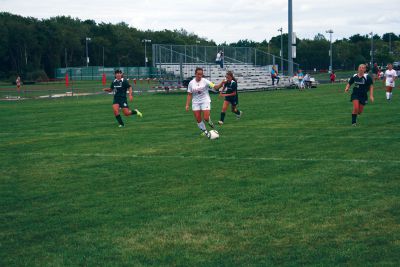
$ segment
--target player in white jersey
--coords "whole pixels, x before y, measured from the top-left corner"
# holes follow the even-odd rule
[[[195,71],[195,78],[189,82],[187,93],[188,92],[186,104],[186,111],[189,111],[189,104],[192,100],[192,108],[194,116],[197,122],[198,126],[204,135],[210,138],[210,135],[206,128],[204,121],[205,121],[214,129],[214,125],[211,120],[210,115],[211,105],[211,101],[208,90],[213,89],[217,86],[207,79],[203,78],[203,69],[198,67],[197,67]]]
[[[384,83],[386,87],[386,98],[388,101],[391,100],[392,96],[392,91],[395,86],[395,81],[397,77],[397,73],[396,72],[393,68],[393,65],[389,63],[387,66],[387,70],[385,71],[384,78]]]

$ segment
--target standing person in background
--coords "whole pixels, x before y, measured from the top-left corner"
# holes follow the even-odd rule
[[[387,66],[387,70],[385,71],[384,78],[384,83],[386,87],[386,98],[389,102],[391,100],[392,96],[392,91],[395,86],[395,81],[397,77],[397,72],[393,69],[393,65],[389,63]]]
[[[17,76],[16,81],[17,92],[18,96],[16,97],[20,98],[20,94],[21,80],[20,76]]]
[[[120,115],[120,108],[125,116],[130,116],[135,114],[139,117],[143,116],[141,112],[138,109],[130,110],[127,103],[127,99],[126,95],[128,90],[129,98],[130,102],[133,102],[132,87],[126,79],[122,77],[123,75],[122,70],[115,70],[115,80],[111,83],[110,88],[103,89],[104,91],[109,92],[114,92],[113,107],[114,114],[116,119],[119,124],[119,127],[124,127],[124,123]]]
[[[374,63],[372,73],[373,71],[373,77],[374,81],[378,80],[379,73],[380,71],[377,63]]]
[[[304,89],[304,85],[303,81],[304,75],[301,69],[299,69],[297,75],[299,86],[298,84],[299,88],[300,89]]]
[[[216,58],[215,60],[216,64],[220,65],[221,68],[223,68],[223,62],[224,58],[223,51],[221,50],[217,53]]]
[[[280,78],[279,75],[278,71],[275,65],[273,65],[271,70],[271,74],[272,84],[274,87],[275,83],[275,78],[277,81],[276,85],[280,84],[279,83]]]
[[[219,126],[220,125],[224,124],[224,122],[226,111],[229,105],[231,105],[231,111],[236,114],[237,119],[240,119],[243,113],[243,112],[238,109],[237,106],[239,102],[238,99],[237,85],[237,81],[231,71],[226,72],[226,81],[224,81],[218,85],[215,86],[215,89],[219,89],[219,88],[223,87],[223,90],[220,91],[220,97],[224,97],[224,101],[221,113],[220,119],[218,122]]]
[[[189,111],[189,105],[192,101],[192,110],[198,126],[201,131],[201,134],[206,136],[210,139],[210,134],[206,127],[204,121],[208,123],[211,128],[214,128],[214,125],[210,117],[211,104],[211,100],[208,92],[209,88],[214,89],[217,87],[214,83],[204,78],[203,77],[203,68],[197,67],[195,71],[195,77],[189,83],[187,92],[188,92],[187,96],[186,105],[186,111]],[[219,86],[219,89],[222,85],[222,82]]]
[[[330,82],[333,83],[335,82],[336,76],[333,70],[332,69],[330,76]]]
[[[350,100],[353,104],[352,119],[352,125],[355,126],[357,125],[357,115],[360,115],[363,111],[365,105],[366,105],[368,98],[367,93],[369,90],[371,103],[374,101],[373,90],[373,81],[371,77],[366,73],[366,64],[360,64],[358,68],[358,72],[351,77],[345,89],[345,92],[348,92],[351,85],[354,84]]]

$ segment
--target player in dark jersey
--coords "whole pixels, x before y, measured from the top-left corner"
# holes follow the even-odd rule
[[[124,123],[120,115],[120,108],[125,116],[129,116],[135,114],[139,117],[143,116],[141,112],[138,109],[130,110],[127,101],[126,93],[128,91],[130,103],[133,101],[132,91],[132,87],[126,79],[122,77],[122,70],[115,70],[115,80],[111,83],[110,87],[102,90],[109,92],[114,92],[113,109],[115,117],[119,124],[119,127],[124,127]]]
[[[225,81],[218,85],[215,89],[218,89],[223,86],[223,88],[220,92],[220,97],[224,97],[224,101],[220,117],[220,119],[218,122],[219,125],[222,125],[224,122],[226,111],[230,103],[232,112],[235,113],[237,118],[240,119],[243,112],[238,109],[237,106],[239,102],[238,98],[237,87],[237,82],[232,72],[228,71],[226,74],[226,81]]]
[[[350,101],[353,103],[352,120],[352,126],[356,126],[357,119],[357,115],[360,115],[363,111],[364,107],[368,101],[368,97],[367,93],[370,92],[370,99],[372,103],[374,101],[373,90],[373,81],[371,77],[366,73],[366,64],[360,64],[358,68],[358,73],[353,75],[350,79],[345,89],[345,92],[348,92],[351,85],[355,84],[354,85],[352,92]]]

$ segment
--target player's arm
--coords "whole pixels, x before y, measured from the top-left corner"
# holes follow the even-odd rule
[[[185,106],[186,111],[189,111],[189,105],[192,98],[192,93],[188,92],[187,97],[186,104],[186,108]]]
[[[213,89],[218,90],[224,86],[225,82],[225,80],[222,81],[218,84],[213,87],[215,88]]]
[[[109,88],[104,88],[103,91],[108,92],[112,92],[114,87],[113,88],[113,84],[112,82]]]
[[[369,90],[370,94],[370,98],[371,102],[374,102],[374,94],[373,96],[374,89],[373,84],[371,84]]]
[[[348,92],[350,88],[350,87],[354,82],[354,76],[350,78],[346,86],[345,91],[346,92]]]

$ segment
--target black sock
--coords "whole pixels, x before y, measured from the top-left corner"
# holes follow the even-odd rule
[[[220,121],[224,122],[225,114],[225,112],[221,112],[220,119]]]
[[[117,121],[118,121],[119,125],[124,125],[124,121],[123,123],[122,119],[120,115],[116,115],[118,116],[115,116]]]
[[[240,110],[236,109],[232,111],[237,115],[240,115]]]
[[[357,119],[357,114],[352,114],[352,124],[355,124]]]

